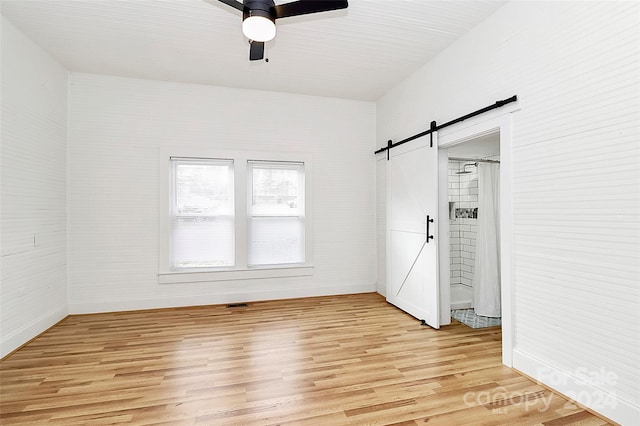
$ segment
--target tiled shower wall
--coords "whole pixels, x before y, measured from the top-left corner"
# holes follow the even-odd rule
[[[471,287],[473,278],[476,253],[477,218],[465,217],[456,217],[456,209],[478,209],[478,175],[476,166],[468,166],[466,170],[472,172],[468,174],[456,174],[463,170],[464,164],[471,164],[472,162],[449,161],[449,194],[450,210],[450,237],[451,285],[460,284]],[[500,161],[500,155],[498,153],[482,158]]]
[[[478,208],[478,190],[477,167],[469,166],[467,170],[473,172],[468,174],[457,174],[457,172],[462,171],[464,164],[470,164],[467,162],[449,161],[449,203],[453,202],[453,210],[450,216],[450,237],[451,285],[461,284],[471,287],[474,269],[476,236],[476,218],[455,218],[455,209]]]

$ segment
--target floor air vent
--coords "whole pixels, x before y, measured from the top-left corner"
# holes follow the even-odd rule
[[[233,308],[248,307],[248,304],[246,303],[235,303],[231,304],[229,304],[228,303],[227,308]]]

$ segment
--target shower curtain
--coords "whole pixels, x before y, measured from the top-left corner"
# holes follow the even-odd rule
[[[501,317],[500,253],[499,188],[499,164],[478,163],[478,204],[476,250],[475,268],[472,283],[474,294],[474,310],[477,315],[493,317]]]

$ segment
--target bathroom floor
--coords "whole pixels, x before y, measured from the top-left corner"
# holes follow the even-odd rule
[[[497,317],[488,317],[480,316],[475,314],[474,309],[458,309],[451,311],[451,317],[464,324],[472,328],[481,328],[492,327],[501,325],[501,318]]]

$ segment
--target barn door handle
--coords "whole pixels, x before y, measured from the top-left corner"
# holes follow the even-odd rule
[[[426,242],[424,243],[428,243],[430,239],[432,239],[435,237],[432,235],[430,235],[429,228],[429,224],[434,222],[434,219],[427,215],[426,222]]]

